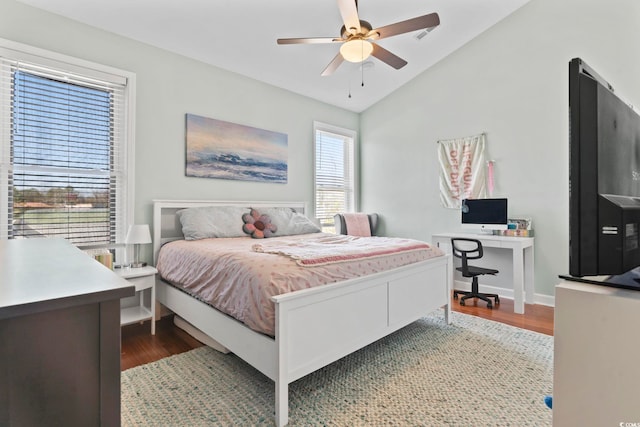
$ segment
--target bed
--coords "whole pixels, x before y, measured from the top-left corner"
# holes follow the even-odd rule
[[[275,420],[278,427],[288,424],[288,387],[290,383],[335,361],[417,320],[432,311],[444,306],[445,319],[449,323],[450,315],[449,301],[452,278],[452,257],[446,254],[387,270],[320,286],[312,287],[272,296],[271,300],[275,316],[272,334],[257,330],[219,310],[159,277],[156,282],[156,297],[159,302],[220,345],[232,352],[275,382]],[[219,206],[265,208],[288,208],[303,214],[308,210],[303,202],[248,202],[155,200],[153,230],[154,260],[157,261],[162,246],[170,242],[184,240],[182,225],[177,212],[187,208]],[[257,242],[265,242],[273,239],[248,239]]]

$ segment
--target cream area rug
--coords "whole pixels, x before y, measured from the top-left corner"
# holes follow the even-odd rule
[[[453,321],[449,326],[444,323],[442,311],[438,311],[397,332],[291,384],[289,388],[289,426],[551,426],[552,413],[544,404],[544,396],[552,393],[553,337],[458,313],[452,313]],[[233,354],[224,355],[205,346],[191,351],[127,370],[122,373],[122,426],[235,426],[274,425],[274,383]]]

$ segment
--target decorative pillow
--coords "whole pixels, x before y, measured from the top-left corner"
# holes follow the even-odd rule
[[[277,226],[271,222],[271,218],[267,214],[262,214],[257,210],[252,208],[249,213],[242,214],[242,219],[244,223],[242,230],[253,238],[267,238],[277,231]]]
[[[185,240],[197,240],[207,238],[238,237],[246,236],[242,230],[243,225],[242,214],[246,212],[246,208],[231,206],[209,206],[205,207],[198,207],[179,210],[177,214],[180,220]]]
[[[269,216],[278,229],[278,236],[282,236],[303,234],[316,233],[322,230],[308,218],[304,215],[290,208],[278,207],[260,209],[261,212]]]

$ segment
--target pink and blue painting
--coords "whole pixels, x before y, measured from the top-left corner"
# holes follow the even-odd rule
[[[288,138],[287,134],[280,133],[190,114],[186,114],[186,176],[194,177],[264,182],[271,183],[287,183],[288,163]]]

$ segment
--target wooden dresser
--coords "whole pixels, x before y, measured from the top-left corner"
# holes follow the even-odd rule
[[[0,426],[41,426],[48,425],[81,426],[120,426],[120,298],[134,295],[134,286],[62,239],[36,238],[32,239],[0,241]]]

